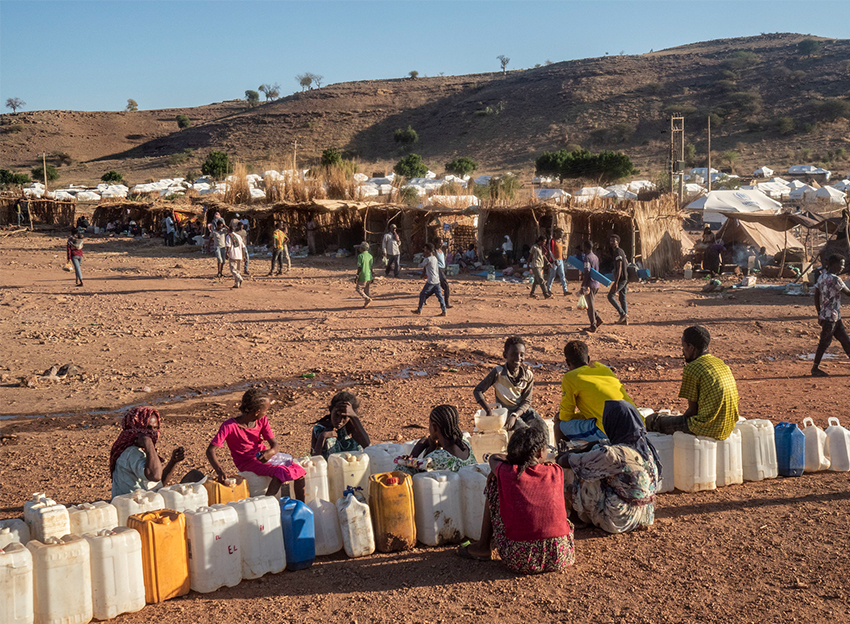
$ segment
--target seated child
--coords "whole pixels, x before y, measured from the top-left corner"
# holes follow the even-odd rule
[[[464,559],[490,560],[492,539],[503,563],[512,571],[524,574],[563,570],[574,563],[573,528],[568,520],[564,502],[564,475],[560,466],[543,462],[548,452],[546,433],[535,427],[527,427],[514,433],[508,445],[507,455],[500,454],[492,455],[489,460],[491,471],[484,491],[488,504],[484,509],[480,540],[468,546],[461,546],[456,553]]]
[[[112,497],[130,493],[138,489],[149,490],[156,490],[166,483],[175,466],[184,459],[184,450],[182,446],[173,450],[169,462],[164,466],[155,446],[161,435],[161,416],[155,408],[146,406],[133,408],[124,415],[121,432],[111,448],[109,466],[112,477]]]
[[[359,452],[370,445],[370,439],[364,428],[357,414],[360,402],[352,392],[340,392],[332,398],[329,407],[330,413],[315,423],[312,431],[311,442],[311,456],[322,455],[326,460],[330,454],[346,452]]]
[[[296,490],[303,492],[305,470],[296,462],[289,465],[271,465],[267,463],[278,451],[278,445],[275,439],[266,414],[270,405],[268,395],[264,390],[253,388],[244,393],[240,407],[240,416],[224,421],[208,447],[206,454],[209,462],[221,482],[228,477],[216,458],[216,449],[222,447],[226,442],[237,470],[254,473],[261,476],[268,476],[272,479],[265,495],[275,496],[283,482],[296,480]],[[263,442],[268,442],[268,449]]]
[[[411,453],[412,457],[417,458],[425,451],[425,459],[431,459],[434,470],[445,470],[456,472],[466,466],[475,465],[477,461],[468,442],[464,440],[459,424],[459,415],[456,407],[449,405],[440,405],[433,408],[429,417],[429,434],[418,441]],[[398,470],[411,474],[415,474],[416,470],[408,467],[398,466]]]
[[[483,394],[494,385],[496,401],[503,407],[508,409],[508,417],[505,426],[506,431],[524,428],[535,422],[546,431],[542,417],[531,406],[533,387],[533,372],[524,362],[526,347],[523,339],[517,335],[506,339],[503,356],[506,360],[504,365],[494,367],[490,372],[472,391],[476,400],[488,416],[492,416],[492,411]]]

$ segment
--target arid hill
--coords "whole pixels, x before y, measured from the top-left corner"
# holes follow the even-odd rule
[[[577,144],[592,150],[613,149],[627,152],[649,178],[664,168],[669,147],[668,116],[674,109],[686,114],[686,141],[695,147],[695,163],[705,160],[707,115],[712,114],[712,165],[748,172],[763,164],[776,168],[802,162],[820,163],[840,173],[850,169],[850,125],[843,110],[850,100],[850,40],[817,39],[821,47],[812,54],[802,55],[797,46],[806,36],[794,34],[773,34],[747,38],[716,40],[635,56],[613,56],[556,63],[531,69],[489,74],[340,83],[296,94],[252,108],[240,99],[196,108],[130,112],[39,111],[0,115],[0,159],[5,167],[27,172],[46,151],[66,182],[94,181],[109,169],[118,169],[132,182],[199,171],[204,157],[211,149],[221,149],[256,170],[290,168],[296,141],[298,167],[314,164],[324,148],[337,147],[358,160],[362,172],[386,171],[403,153],[393,139],[393,130],[410,125],[420,134],[414,149],[434,171],[441,172],[445,163],[457,156],[469,156],[480,162],[479,172],[511,171],[531,175],[536,155]],[[193,126],[180,132],[174,119],[178,113],[189,116]]]

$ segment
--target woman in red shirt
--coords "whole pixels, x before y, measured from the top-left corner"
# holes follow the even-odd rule
[[[81,262],[83,255],[83,235],[73,230],[67,242],[67,258],[68,262],[73,264],[76,280],[76,286],[83,287],[83,282],[81,274]]]
[[[556,464],[544,462],[547,452],[547,435],[541,428],[531,426],[515,432],[511,438],[506,455],[492,455],[489,460],[491,471],[485,490],[487,501],[482,522],[481,538],[478,542],[458,549],[458,554],[464,558],[488,561],[491,557],[491,539],[503,563],[514,572],[525,574],[564,570],[574,563],[573,526],[568,522],[564,499],[564,478],[562,469]]]

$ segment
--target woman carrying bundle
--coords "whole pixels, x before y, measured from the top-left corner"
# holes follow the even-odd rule
[[[430,459],[432,470],[445,470],[456,472],[464,467],[477,464],[470,445],[463,437],[459,424],[459,415],[456,407],[449,405],[438,405],[432,409],[429,418],[429,434],[418,441],[411,452],[411,457],[418,458],[424,451],[426,459]],[[397,469],[414,475],[416,470],[400,465]]]
[[[574,563],[573,528],[569,521],[563,504],[564,478],[562,469],[558,465],[544,461],[548,451],[547,434],[542,428],[534,425],[514,432],[508,445],[507,455],[492,455],[488,461],[492,470],[484,491],[487,500],[482,521],[481,537],[478,542],[459,548],[457,552],[463,558],[490,561],[492,540],[504,564],[514,572],[528,574],[564,570]]]
[[[654,521],[655,494],[662,468],[655,449],[647,439],[645,426],[635,406],[626,401],[605,401],[603,413],[603,426],[610,442],[598,443],[586,452],[571,452],[561,456],[558,461],[566,470],[568,500],[582,522],[588,522],[610,533],[622,533],[651,525]]]

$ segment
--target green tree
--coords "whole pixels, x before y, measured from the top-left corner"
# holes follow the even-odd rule
[[[421,201],[418,191],[409,185],[399,189],[399,201],[409,206],[413,206],[418,205]]]
[[[4,169],[0,169],[0,186],[22,186],[31,182],[30,177],[25,174],[17,174],[9,170]]]
[[[302,89],[304,91],[311,88],[313,81],[312,74],[308,73],[296,75],[295,79],[298,82]]]
[[[421,156],[412,152],[397,162],[393,169],[396,174],[409,179],[413,178],[424,177],[428,171],[428,167],[424,163]]]
[[[727,163],[732,168],[740,158],[740,153],[733,150],[722,153],[720,157],[722,161]]]
[[[514,199],[521,186],[519,179],[509,173],[507,175],[491,178],[489,185],[489,198],[496,200],[510,200]]]
[[[11,97],[6,99],[6,107],[11,109],[15,113],[19,108],[23,108],[27,104],[20,98],[15,97]]]
[[[684,160],[688,166],[693,167],[695,163],[696,157],[696,147],[692,144],[689,143],[685,145],[684,152]]]
[[[775,126],[778,133],[782,135],[787,135],[793,133],[795,129],[795,124],[794,119],[788,116],[784,116],[775,120]]]
[[[500,55],[496,57],[500,62],[500,66],[504,76],[506,74],[506,69],[511,59],[504,55]]]
[[[797,50],[800,55],[806,57],[811,56],[820,50],[821,43],[813,39],[808,38],[799,42],[797,46]]]
[[[545,152],[535,160],[536,170],[537,174],[543,176],[556,176],[560,177],[563,164],[568,156],[572,151],[562,149],[555,152]]]
[[[126,111],[133,112],[138,110],[138,106],[137,102],[133,99],[127,99],[127,104],[125,108]]]
[[[467,157],[459,157],[450,162],[445,165],[446,172],[460,176],[470,175],[476,170],[478,169],[478,163],[472,159]]]
[[[418,77],[419,73],[418,71],[414,70],[412,71],[410,71],[408,75],[409,75],[410,79],[414,80]]]
[[[258,106],[259,102],[259,95],[258,91],[250,90],[245,90],[245,96],[247,101],[250,107]]]
[[[123,175],[115,170],[110,170],[101,177],[101,181],[109,183],[119,183],[123,182]]]
[[[266,101],[277,99],[279,96],[279,92],[280,86],[276,83],[274,84],[263,84],[259,86],[258,91],[262,92],[265,95]]]
[[[48,164],[46,167],[47,181],[54,181],[60,178],[60,176],[55,166]],[[45,177],[45,169],[43,166],[39,166],[31,170],[32,179],[42,182]]]
[[[342,164],[343,160],[341,152],[335,148],[328,148],[323,151],[321,158],[321,165],[325,167],[337,166]]]
[[[395,130],[393,137],[394,141],[400,144],[404,147],[408,148],[410,147],[419,140],[418,134],[409,124],[406,129],[400,128]]]
[[[583,149],[568,152],[562,149],[556,152],[545,153],[536,160],[536,170],[539,175],[556,175],[562,180],[570,178],[584,178],[595,179],[601,184],[610,183],[637,172],[628,156],[617,152],[605,151],[595,154]]]
[[[229,156],[224,152],[215,150],[210,152],[206,160],[202,165],[201,170],[203,175],[208,175],[216,179],[223,179],[230,171]]]
[[[176,117],[177,124],[180,129],[185,129],[191,127],[191,121],[189,117],[184,114],[178,114]]]
[[[840,118],[846,118],[850,119],[850,102],[839,99],[830,99],[820,102],[813,103],[815,114],[820,120],[830,122],[834,121]]]

